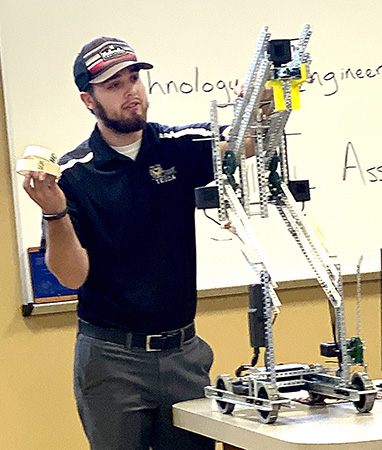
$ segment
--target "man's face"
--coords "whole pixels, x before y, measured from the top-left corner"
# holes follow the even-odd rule
[[[139,76],[139,72],[129,68],[125,68],[104,82],[93,85],[93,92],[90,96],[90,104],[86,106],[92,109],[96,117],[103,122],[106,127],[118,133],[129,133],[141,130],[145,127],[147,116],[148,102],[145,88]]]

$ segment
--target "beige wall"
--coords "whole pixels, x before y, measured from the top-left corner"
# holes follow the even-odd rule
[[[72,365],[76,323],[75,312],[25,318],[20,314],[21,292],[7,146],[6,141],[3,108],[1,103],[0,132],[0,202],[1,206],[0,223],[0,293],[0,448],[6,450],[80,450],[88,448],[76,412],[72,392]],[[319,343],[330,339],[326,301],[318,288],[289,289],[281,291],[282,312],[275,325],[276,352],[277,362],[315,362],[319,360]],[[198,331],[213,347],[216,359],[212,373],[213,378],[220,373],[233,373],[238,365],[250,362],[251,350],[248,343],[247,320],[247,295],[200,299],[197,323]],[[381,377],[380,338],[380,312],[379,281],[363,284],[364,301],[363,306],[364,319],[362,334],[368,345],[367,358],[370,364],[370,372],[373,377]],[[345,286],[349,317],[348,335],[355,333],[354,304],[355,284]]]
[[[279,294],[282,303],[281,312],[274,325],[275,354],[277,363],[325,363],[325,359],[320,356],[319,346],[321,342],[331,342],[332,338],[327,301],[325,296],[319,287],[311,287],[296,289],[282,289]],[[232,373],[240,364],[249,364],[252,356],[252,350],[249,344],[247,315],[248,307],[248,299],[246,295],[200,299],[197,319],[198,331],[212,346],[215,352],[215,361],[212,371],[212,378],[221,373]],[[381,328],[380,295],[379,281],[368,281],[362,283],[362,315],[361,334],[366,343],[365,359],[369,367],[369,373],[374,378],[382,377],[381,364]],[[347,319],[347,336],[356,336],[356,283],[349,283],[344,285],[346,315]]]
[[[3,104],[0,103],[0,203],[1,207],[0,222],[0,359],[0,449],[5,450],[47,450],[51,449],[64,450],[72,449],[79,450],[88,448],[76,414],[72,395],[71,382],[71,370],[76,319],[75,313],[67,313],[59,315],[37,316],[27,319],[23,318],[20,311],[21,299],[21,290],[16,243],[15,226],[9,168],[9,159],[6,141]],[[4,98],[1,91],[0,99]]]

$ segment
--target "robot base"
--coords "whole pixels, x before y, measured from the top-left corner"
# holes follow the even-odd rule
[[[231,377],[227,375],[218,375],[215,386],[209,386],[205,388],[205,394],[207,398],[215,399],[220,411],[225,414],[232,413],[236,405],[240,405],[258,410],[259,420],[263,423],[274,423],[277,419],[279,411],[281,406],[291,407],[291,401],[288,397],[282,396],[283,393],[304,390],[308,391],[311,403],[321,403],[326,398],[331,398],[345,400],[353,402],[357,410],[362,413],[369,412],[373,407],[376,395],[373,382],[365,372],[355,372],[350,383],[345,383],[341,377],[328,375],[322,365],[318,364],[308,365],[288,364],[276,366],[276,382],[271,380],[270,372],[263,368],[246,367],[250,374],[238,377]]]

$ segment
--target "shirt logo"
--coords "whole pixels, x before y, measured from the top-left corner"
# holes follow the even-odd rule
[[[159,163],[149,167],[149,172],[151,176],[153,181],[154,181],[158,184],[161,184],[176,180],[176,170],[175,166],[172,167],[168,169],[163,169],[161,165]]]

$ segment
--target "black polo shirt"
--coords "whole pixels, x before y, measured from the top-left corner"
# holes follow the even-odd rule
[[[194,188],[210,182],[213,178],[210,128],[207,123],[181,127],[169,127],[150,122],[144,130],[141,148],[135,161],[114,151],[103,139],[97,127],[90,138],[60,160],[62,174],[59,184],[67,196],[70,217],[81,244],[88,251],[90,266],[88,278],[78,292],[78,313],[81,318],[93,324],[149,332],[155,332],[175,329],[186,325],[194,319],[196,307],[196,260],[194,214]]]

